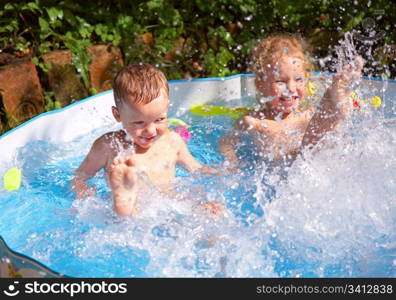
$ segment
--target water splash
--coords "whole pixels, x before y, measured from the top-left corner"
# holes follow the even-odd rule
[[[300,158],[289,170],[287,179],[278,186],[276,199],[264,205],[267,226],[277,235],[277,248],[292,260],[306,262],[301,270],[305,275],[312,274],[327,276],[387,276],[396,274],[396,270],[392,263],[396,250],[394,242],[396,225],[394,216],[396,211],[396,199],[394,195],[396,188],[396,160],[393,154],[396,143],[396,127],[389,128],[371,120],[360,125],[358,130],[354,128],[345,128],[344,135],[335,135],[328,137],[326,143],[331,146],[318,153],[306,153],[306,159]]]

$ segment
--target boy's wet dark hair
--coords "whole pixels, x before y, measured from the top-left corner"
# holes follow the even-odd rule
[[[146,104],[159,97],[162,88],[169,96],[169,88],[167,80],[164,74],[158,68],[146,63],[137,63],[135,64],[131,64],[123,68],[116,76],[113,83],[113,90],[116,107],[119,108],[123,102],[141,104]]]

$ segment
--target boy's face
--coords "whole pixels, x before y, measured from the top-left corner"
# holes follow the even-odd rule
[[[304,64],[303,60],[288,56],[282,56],[266,73],[267,76],[257,84],[258,90],[266,97],[271,97],[272,99],[268,102],[267,102],[270,108],[280,113],[290,114],[305,97],[306,87]]]
[[[124,128],[132,138],[136,147],[136,151],[149,149],[157,139],[163,135],[167,130],[168,126],[167,119],[167,114],[169,106],[169,99],[167,94],[163,88],[160,93],[159,97],[146,104],[126,103],[122,103],[120,110],[113,106],[113,114],[117,121],[121,122]]]

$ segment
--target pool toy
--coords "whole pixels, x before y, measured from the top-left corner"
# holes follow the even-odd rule
[[[356,92],[352,92],[351,94],[351,98],[353,102],[353,107],[357,110],[362,111],[363,107],[363,106],[367,106],[367,102],[370,106],[370,107],[375,108],[381,106],[382,102],[380,97],[376,96],[370,98],[366,98],[363,100],[358,96]],[[307,96],[312,96],[317,94],[318,90],[317,85],[313,82],[309,81],[307,85]]]
[[[191,139],[191,135],[187,128],[188,128],[188,124],[184,122],[184,121],[177,118],[168,118],[168,122],[171,127],[175,127],[172,130],[176,132],[182,137],[184,141],[188,141]]]
[[[4,175],[3,178],[3,182],[4,188],[8,191],[18,190],[20,188],[21,182],[21,170],[20,170],[17,168],[11,168],[13,169],[9,169]]]
[[[172,126],[184,126],[188,127],[188,124],[183,121],[183,120],[176,118],[168,118],[168,123]]]
[[[370,98],[366,98],[363,100],[358,96],[356,92],[352,92],[351,94],[351,98],[353,102],[353,106],[356,110],[363,111],[363,107],[367,107],[368,105],[372,108],[376,108],[381,106],[382,104],[381,98],[377,96],[372,97]]]
[[[229,117],[234,120],[235,120],[245,115],[254,109],[252,108],[240,107],[232,108],[223,106],[219,106],[209,105],[204,104],[202,105],[196,105],[190,108],[190,113],[197,115],[204,116],[215,116],[224,115]]]
[[[307,96],[312,96],[316,94],[317,94],[318,90],[317,86],[314,82],[310,81],[308,81],[306,92]]]
[[[236,120],[247,114],[255,108],[241,107],[231,108],[231,107],[202,104],[203,105],[195,105],[190,108],[190,113],[201,116],[218,116],[223,115],[227,116],[233,120]],[[377,96],[371,98],[367,98],[362,101],[357,95],[356,92],[352,92],[351,96],[353,103],[353,107],[358,110],[362,111],[362,106],[363,102],[370,103],[371,108],[375,108],[381,106],[381,98]],[[306,92],[307,96],[312,96],[317,95],[318,91],[317,85],[313,81],[308,81],[307,88]],[[306,101],[299,103],[302,105],[306,104],[308,100],[304,100]]]
[[[382,105],[382,102],[380,97],[376,96],[375,96],[371,98],[366,99],[369,100],[371,103],[371,107],[378,107]]]
[[[196,105],[190,108],[190,113],[197,115],[204,116],[218,116],[223,115],[227,116],[233,120],[236,120],[247,114],[255,108],[243,107],[238,107],[234,108],[223,106],[217,106],[204,104],[202,105]],[[310,96],[317,94],[318,90],[317,86],[313,81],[309,81],[307,85],[307,95]]]

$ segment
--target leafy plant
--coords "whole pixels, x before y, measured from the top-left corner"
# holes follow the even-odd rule
[[[386,35],[382,40],[372,46],[375,59],[384,63],[386,67],[374,69],[371,73],[392,77],[396,76],[395,50],[396,36],[394,23],[396,12],[391,1],[387,0],[370,1],[312,0],[299,1],[283,0],[245,0],[241,1],[229,0],[208,1],[204,0],[157,0],[115,1],[93,0],[78,1],[68,0],[24,0],[8,2],[0,8],[0,55],[6,53],[17,57],[24,56],[31,57],[36,65],[45,73],[50,66],[43,63],[39,57],[52,50],[67,49],[72,52],[72,63],[79,73],[86,88],[92,94],[96,92],[91,88],[88,70],[91,59],[85,48],[98,44],[109,44],[120,47],[125,63],[144,61],[158,66],[164,71],[169,79],[221,76],[227,76],[248,71],[249,50],[256,44],[257,40],[275,32],[299,32],[313,45],[313,57],[322,57],[328,55],[329,51],[347,31],[357,31],[364,34],[362,23],[366,18],[374,18],[376,31],[385,31]],[[364,54],[368,53],[364,44],[357,41],[358,50]],[[52,92],[45,87],[46,94]]]

